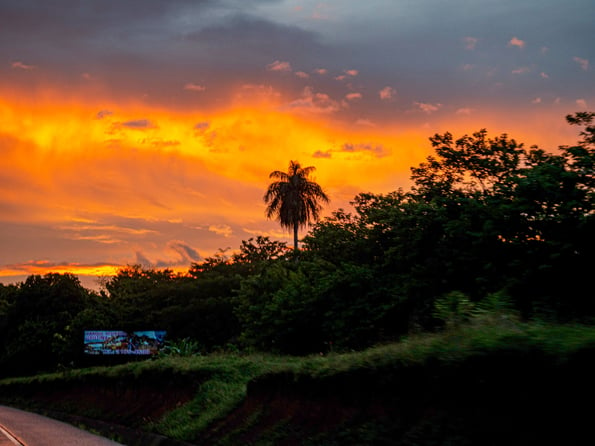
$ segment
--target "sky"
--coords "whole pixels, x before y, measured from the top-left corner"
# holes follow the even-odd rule
[[[449,131],[458,137],[485,128],[492,137],[505,133],[521,142],[550,150],[578,141],[577,130],[564,123],[566,114],[595,109],[595,2],[588,0],[141,0],[0,0],[0,283],[17,283],[32,274],[72,272],[88,287],[95,288],[101,278],[131,264],[184,271],[209,256],[236,251],[243,240],[262,235],[288,243],[292,236],[266,217],[263,199],[272,170],[286,170],[291,159],[316,168],[314,178],[332,198],[323,215],[346,209],[359,192],[385,193],[410,186],[410,170],[432,153],[428,137]]]

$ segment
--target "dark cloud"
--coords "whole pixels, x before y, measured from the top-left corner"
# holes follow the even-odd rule
[[[493,100],[492,106],[505,101],[520,102],[533,95],[539,94],[543,87],[538,81],[540,72],[547,72],[552,80],[551,87],[567,92],[574,90],[578,93],[592,87],[592,80],[577,75],[573,85],[563,82],[568,77],[561,70],[569,70],[568,60],[563,61],[563,54],[576,55],[579,48],[586,51],[584,59],[592,58],[595,51],[588,34],[593,35],[592,20],[584,15],[587,11],[591,18],[595,13],[595,3],[582,0],[570,5],[552,0],[538,1],[532,0],[520,2],[509,0],[495,2],[470,2],[463,0],[440,2],[421,0],[405,13],[397,3],[388,5],[374,17],[375,23],[366,28],[366,17],[354,19],[355,25],[341,30],[336,36],[337,54],[344,54],[349,50],[353,55],[350,65],[360,69],[362,80],[373,77],[379,89],[386,85],[396,85],[402,103],[444,103],[444,113],[463,106],[461,98],[475,97],[479,101]],[[511,78],[512,71],[523,66],[534,66],[536,76],[529,78]],[[383,103],[370,117],[381,122],[386,119],[387,111],[405,111]],[[523,49],[507,45],[514,37],[525,42]],[[459,68],[467,64],[477,67],[471,72],[461,73]],[[504,87],[495,93],[493,86],[500,81]],[[542,47],[551,47],[546,57],[542,52]]]
[[[369,152],[376,157],[381,158],[389,155],[389,151],[385,147],[381,145],[377,145],[366,143],[360,143],[356,144],[350,143],[344,143],[339,151],[344,152],[350,153],[361,152]]]
[[[143,139],[142,142],[144,144],[148,144],[154,147],[162,148],[167,147],[173,147],[181,145],[180,141],[176,140],[169,140],[158,138],[150,138],[148,139]]]
[[[298,99],[305,86],[339,101],[348,93],[346,82],[332,82],[340,76],[364,93],[357,107],[370,109],[369,120],[382,123],[396,113],[406,113],[413,103],[444,104],[437,115],[465,107],[471,96],[478,103],[511,101],[525,104],[528,98],[544,95],[542,73],[547,73],[548,87],[555,96],[580,97],[593,89],[593,80],[586,68],[595,61],[592,19],[595,14],[595,1],[577,0],[570,3],[557,0],[507,0],[479,2],[419,0],[406,9],[392,0],[377,0],[377,8],[362,7],[361,2],[347,0],[337,5],[326,5],[323,15],[313,19],[314,8],[304,4],[301,14],[279,0],[129,0],[125,2],[62,0],[0,0],[0,58],[6,64],[19,63],[4,75],[29,87],[31,78],[75,82],[100,82],[116,95],[125,94],[153,103],[195,107],[198,95],[187,92],[200,92],[201,105],[207,107],[229,97],[229,85],[266,84]],[[360,116],[356,107],[340,110],[340,118],[353,122]],[[293,77],[265,68],[292,68]],[[382,89],[388,85],[399,90],[399,98]],[[312,75],[320,67],[327,69],[328,76]],[[304,98],[292,105],[304,111]],[[385,101],[378,107],[379,91]]]
[[[165,268],[177,267],[179,266],[188,265],[193,262],[197,262],[203,260],[203,257],[199,254],[197,250],[193,248],[189,245],[182,241],[173,240],[168,242],[166,246],[167,250],[171,251],[177,255],[177,258],[158,259],[154,261],[150,260],[147,255],[142,252],[138,251],[135,253],[136,259],[136,263],[146,267]]]
[[[114,115],[112,114],[114,113],[108,110],[102,110],[98,112],[97,111],[96,118],[98,119],[102,119],[108,116]]]
[[[315,158],[331,158],[331,152],[327,150],[328,151],[323,151],[319,150],[312,154],[312,156]]]
[[[210,123],[208,122],[198,122],[194,127],[195,130],[199,131],[203,131],[207,130],[210,126]]]
[[[146,255],[139,251],[138,250],[135,254],[136,259],[134,264],[138,264],[144,267],[150,267],[152,266],[152,262],[146,257]]]
[[[201,47],[216,51],[219,57],[226,58],[233,54],[235,61],[248,65],[252,61],[259,69],[275,61],[288,56],[299,62],[309,60],[324,51],[324,47],[316,33],[293,26],[278,24],[271,21],[245,14],[237,14],[224,19],[216,24],[210,25],[194,32],[187,33],[186,39],[195,42]]]
[[[162,27],[188,9],[199,10],[217,3],[212,0],[170,0],[166,2],[159,0],[128,0],[124,2],[115,2],[67,0],[56,0],[49,2],[42,0],[1,0],[0,7],[2,14],[2,28],[8,32],[21,34],[25,41],[33,41],[40,35],[51,41],[47,43],[77,43],[70,39],[94,40],[99,36],[113,35],[114,38],[122,37],[128,33],[148,32],[155,29],[160,22]]]
[[[137,129],[142,130],[146,129],[155,128],[156,126],[154,123],[147,119],[139,119],[137,120],[132,120],[120,123],[118,123],[118,126],[133,129]]]
[[[196,107],[196,97],[187,91],[200,92],[201,103],[206,106],[229,96],[229,84],[260,83],[267,64],[289,57],[305,73],[319,66],[332,55],[332,48],[325,47],[317,33],[300,27],[276,22],[269,18],[255,16],[245,13],[261,6],[274,5],[277,1],[193,0],[163,1],[157,0],[117,2],[41,1],[0,1],[0,58],[9,63],[19,60],[25,66],[37,66],[38,79],[71,84],[95,81],[108,86],[111,92],[142,99],[149,103]],[[19,80],[15,68],[12,80],[27,86],[25,80]],[[276,79],[277,83],[289,82],[289,79]],[[294,81],[302,80],[295,75]]]
[[[184,242],[180,241],[170,241],[167,247],[179,254],[183,263],[194,261],[198,261],[202,260],[202,256],[193,248]]]
[[[324,159],[332,158],[332,152],[353,153],[358,153],[367,152],[378,158],[381,158],[389,155],[390,153],[382,144],[360,143],[345,143],[338,149],[331,149],[324,151],[318,150],[311,155],[315,158]]]

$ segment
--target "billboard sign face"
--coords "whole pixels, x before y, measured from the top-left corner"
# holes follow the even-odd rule
[[[84,336],[84,347],[85,354],[94,355],[150,355],[157,354],[164,345],[166,331],[136,331],[132,332],[118,331],[100,331],[85,331]]]

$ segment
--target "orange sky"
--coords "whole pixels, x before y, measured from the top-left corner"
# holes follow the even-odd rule
[[[341,207],[346,208],[357,193],[368,191],[382,193],[409,186],[409,168],[421,162],[431,151],[426,137],[443,128],[454,131],[463,126],[469,133],[483,126],[467,117],[463,123],[454,116],[451,123],[438,123],[434,129],[424,124],[402,128],[395,122],[393,126],[348,128],[317,116],[313,117],[280,111],[280,101],[260,99],[251,107],[249,97],[236,101],[227,108],[208,113],[156,108],[133,102],[113,103],[82,96],[65,96],[56,88],[29,98],[3,95],[0,104],[2,164],[3,180],[1,189],[4,222],[10,226],[39,227],[48,232],[48,239],[37,239],[34,231],[16,239],[5,239],[0,277],[8,277],[54,271],[93,276],[112,273],[118,266],[140,262],[161,267],[186,269],[190,263],[215,253],[218,249],[237,248],[242,240],[262,233],[286,241],[290,237],[273,222],[265,220],[262,198],[271,170],[284,170],[291,158],[317,167],[315,177],[333,199],[325,214]],[[567,128],[559,117],[541,116],[550,127],[547,134],[536,135],[531,127],[518,133],[523,141],[542,139],[563,141]]]
[[[272,170],[285,170],[290,160],[317,167],[315,177],[332,199],[324,214],[343,208],[360,192],[385,193],[409,185],[410,169],[431,153],[428,136],[449,130],[458,137],[486,127],[492,136],[504,132],[520,141],[550,149],[577,141],[576,131],[565,123],[564,115],[586,108],[595,101],[595,82],[589,62],[592,50],[592,28],[582,14],[562,9],[549,0],[540,3],[540,14],[522,14],[513,1],[503,0],[496,9],[468,8],[468,13],[439,22],[435,3],[424,0],[405,13],[393,1],[375,0],[384,9],[362,8],[358,2],[254,1],[247,3],[222,2],[216,5],[182,1],[178,5],[145,0],[142,14],[128,2],[119,10],[74,8],[59,0],[51,9],[18,4],[0,6],[7,25],[0,32],[0,282],[8,283],[50,271],[78,273],[86,286],[95,287],[94,278],[128,264],[182,270],[222,249],[237,249],[242,241],[260,234],[288,242],[291,236],[265,217],[262,199]],[[542,31],[552,17],[566,17],[557,34]],[[499,28],[480,26],[499,17],[512,17]],[[573,28],[572,40],[563,30]]]

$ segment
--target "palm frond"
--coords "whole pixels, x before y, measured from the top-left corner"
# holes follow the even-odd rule
[[[319,219],[322,208],[321,202],[328,203],[329,199],[322,187],[308,177],[315,171],[315,166],[301,167],[299,162],[291,160],[289,164],[288,172],[274,171],[270,173],[269,178],[278,180],[270,184],[263,198],[264,202],[267,204],[266,213],[267,218],[275,218],[280,224],[282,228],[297,230],[298,227],[307,227],[310,223]]]

